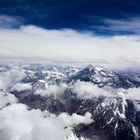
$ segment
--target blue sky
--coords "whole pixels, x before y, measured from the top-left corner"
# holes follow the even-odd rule
[[[10,16],[16,18],[17,22],[5,23],[3,26],[17,28],[22,25],[30,25],[30,24],[38,26],[49,29],[63,29],[65,28],[72,29],[80,31],[89,31],[95,33],[99,35],[130,34],[140,34],[137,30],[129,28],[132,24],[136,24],[133,22],[139,22],[140,10],[140,1],[138,0],[0,0],[0,14],[3,15]],[[120,27],[125,25],[129,27],[127,29],[122,29],[122,27]],[[140,27],[139,24],[135,26]],[[131,25],[128,24],[130,21]]]

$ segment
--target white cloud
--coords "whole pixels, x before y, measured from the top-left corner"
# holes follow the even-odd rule
[[[69,126],[81,124],[89,124],[93,122],[94,121],[90,118],[92,117],[91,113],[87,112],[86,112],[85,116],[82,116],[75,113],[71,115],[73,116],[71,116],[66,113],[62,113],[57,117],[60,119],[64,122],[65,122],[65,124]]]
[[[129,88],[131,89],[126,89],[128,90],[124,91],[126,93],[126,97],[129,99],[140,100],[140,88]]]
[[[0,89],[7,90],[9,88],[10,88],[15,84],[19,82],[26,76],[25,72],[21,69],[17,67],[12,67],[8,70],[3,72],[0,72]]]
[[[39,95],[38,94],[42,96],[51,96],[52,95],[56,97],[64,93],[64,92],[67,87],[67,85],[66,84],[62,84],[58,86],[56,85],[49,85],[47,89],[39,89],[34,92],[35,95]]]
[[[5,88],[5,84],[1,78],[0,80],[0,89],[4,89]]]
[[[92,35],[89,33],[80,33],[73,30],[48,30],[33,26],[26,26],[19,29],[10,29],[12,30],[4,29],[0,29],[0,55],[8,57],[35,57],[46,58],[47,60],[62,61],[73,62],[77,61],[89,63],[100,62],[109,62],[113,67],[117,68],[121,68],[140,67],[140,59],[135,60],[140,57],[140,36],[117,36],[107,37]]]
[[[15,90],[19,92],[27,90],[31,90],[32,88],[31,84],[27,83],[19,83],[15,84],[12,88],[12,90]]]
[[[109,27],[103,27],[103,29],[107,29],[113,32],[113,31],[120,32],[118,31],[124,32],[128,32],[129,34],[129,32],[133,33],[138,34],[140,33],[140,26],[139,21],[140,23],[140,17],[132,17],[134,18],[129,18],[126,20],[127,19],[123,20],[113,20],[109,19],[104,21],[108,26]]]
[[[8,104],[12,104],[17,102],[18,101],[15,96],[9,93],[6,93],[6,94],[2,92],[0,92],[0,109],[1,109],[7,105]]]
[[[12,105],[7,107],[0,111],[0,124],[1,122],[0,129],[0,135],[2,140],[25,140],[23,139],[30,140],[45,140],[46,138],[50,140],[56,140],[54,139],[63,140],[65,135],[67,134],[67,129],[65,133],[63,123],[56,118],[55,117],[45,118],[43,116],[42,112],[39,110],[33,110],[29,111],[25,105],[21,104],[14,104]]]
[[[95,84],[88,82],[84,82],[78,81],[73,85],[72,86],[72,91],[77,94],[78,99],[79,98],[90,99],[96,97],[102,96],[107,97],[111,97],[116,96],[109,91],[110,90],[105,90],[101,88],[100,89],[97,85],[93,85]]]
[[[90,82],[77,81],[77,82],[72,85],[71,88],[72,91],[77,94],[77,97],[83,99],[91,99],[95,97],[101,97],[99,96],[115,98],[118,97],[125,99],[140,100],[140,89],[139,87],[137,88],[121,89],[123,88],[117,89],[107,87],[101,88],[100,88],[96,85]]]
[[[72,128],[69,128],[65,129],[65,126],[72,124],[76,122],[78,124],[76,121],[76,119],[79,123],[83,123],[85,120],[87,124],[91,122],[90,116],[91,118],[91,114],[90,113],[86,113],[85,116],[75,115],[77,114],[71,115],[73,116],[65,115],[63,114],[57,117],[58,116],[50,115],[49,117],[48,112],[42,112],[39,110],[28,110],[27,106],[22,104],[13,104],[0,110],[0,139],[5,140],[46,140],[46,138],[49,140],[65,140],[63,139],[67,136],[70,136],[72,133]],[[64,120],[64,119],[66,116],[68,120]],[[69,123],[66,122],[70,121],[69,122]]]

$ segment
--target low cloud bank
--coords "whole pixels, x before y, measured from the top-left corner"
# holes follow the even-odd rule
[[[19,92],[27,90],[31,90],[32,88],[31,84],[27,83],[19,83],[15,84],[12,88],[12,90],[15,90]]]
[[[58,86],[54,85],[49,85],[47,89],[40,89],[36,90],[34,94],[36,95],[47,96],[53,96],[57,98],[57,96],[61,96],[65,91],[68,88],[74,93],[77,95],[77,98],[82,99],[91,99],[97,97],[109,97],[107,98],[114,97],[120,97],[128,99],[140,100],[140,88],[136,88],[122,89],[114,89],[110,87],[100,88],[96,85],[90,82],[78,81],[77,80],[74,84],[70,85],[62,84]]]
[[[72,91],[76,93],[77,93],[77,97],[83,99],[91,99],[95,97],[101,97],[99,96],[108,97],[118,97],[118,96],[122,98],[130,99],[135,100],[140,100],[140,88],[136,88],[122,89],[115,89],[111,88],[103,89],[105,88],[100,88],[96,85],[93,85],[95,84],[89,82],[85,82],[77,81],[73,86]]]
[[[72,132],[72,127],[69,127],[70,126],[75,124],[84,123],[88,124],[92,122],[90,113],[86,113],[85,116],[81,116],[76,114],[74,114],[71,116],[65,113],[61,114],[57,117],[58,116],[51,115],[46,111],[47,112],[42,112],[39,110],[28,110],[28,106],[21,104],[13,104],[11,105],[6,107],[1,110],[0,111],[0,139],[5,140],[46,140],[46,138],[49,140],[62,140],[66,139],[67,136],[71,136]],[[64,128],[67,126],[68,128]]]
[[[65,124],[69,125],[67,126],[77,125],[82,123],[85,124],[89,124],[93,122],[92,118],[91,120],[92,114],[88,112],[86,112],[85,116],[78,115],[75,113],[72,114],[72,116],[70,116],[66,113],[62,113],[57,117],[60,119],[65,122]]]
[[[65,90],[68,86],[66,84],[62,84],[58,86],[56,85],[50,85],[46,88],[48,89],[40,89],[36,90],[34,94],[36,95],[47,96],[51,96],[52,95],[56,97],[59,96],[64,93]]]
[[[41,60],[38,58],[44,58],[43,60],[53,61],[57,63],[62,61],[67,63],[65,64],[78,62],[85,63],[94,63],[107,64],[112,67],[118,69],[129,69],[131,68],[139,70],[140,66],[140,40],[140,36],[127,35],[109,36],[97,36],[97,35],[85,32],[86,33],[81,33],[74,30],[65,29],[61,30],[51,30],[45,29],[35,26],[25,26],[18,29],[0,29],[0,51],[1,49],[0,56],[5,58],[16,58],[17,60],[23,58],[24,61],[26,57],[27,58],[33,58],[38,61]],[[28,59],[25,61],[29,63]]]
[[[65,125],[56,117],[48,117],[44,118],[44,114],[39,110],[33,110],[29,111],[27,107],[28,106],[26,106],[22,104],[14,104],[5,108],[0,111],[0,136],[2,140],[46,140],[46,138],[49,140],[55,140],[55,139],[59,140],[63,140],[65,136],[66,136],[71,132],[70,130],[66,130],[64,129]]]
[[[0,89],[6,90],[10,88],[14,85],[22,80],[26,75],[24,71],[24,70],[21,69],[17,67],[12,67],[8,70],[0,73]]]
[[[13,95],[9,93],[6,93],[6,94],[2,92],[0,92],[0,109],[1,109],[6,106],[10,104],[12,104],[18,102],[17,98]]]
[[[140,88],[132,88],[125,90],[125,94],[128,99],[140,100]]]
[[[99,86],[92,84],[94,83],[86,82],[77,81],[73,86],[72,84],[72,91],[77,94],[78,99],[79,98],[90,99],[94,97],[98,97],[102,96],[107,97],[112,97],[115,95],[111,93],[111,92],[98,87]]]

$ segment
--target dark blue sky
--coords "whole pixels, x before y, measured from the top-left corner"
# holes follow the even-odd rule
[[[88,31],[103,35],[122,34],[139,34],[138,30],[140,26],[138,26],[140,14],[140,0],[0,0],[0,15],[2,15],[11,16],[20,20],[20,22],[13,24],[11,24],[11,27],[18,27],[23,24],[26,25],[30,24],[40,26],[44,28],[51,29],[60,29],[67,28],[74,29],[80,31]],[[124,29],[123,27],[126,23],[127,28]],[[129,23],[135,24],[133,25],[136,26],[135,28],[130,24]],[[128,27],[130,26],[131,28]]]

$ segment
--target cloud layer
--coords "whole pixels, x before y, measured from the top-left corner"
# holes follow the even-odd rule
[[[26,75],[24,71],[19,68],[15,66],[14,66],[9,69],[9,70],[1,72],[0,77],[0,89],[2,89],[6,91],[6,90],[10,88],[14,85],[22,80]]]
[[[13,90],[14,92],[14,90],[19,92],[27,90],[31,90],[32,88],[31,84],[27,83],[18,83],[14,85],[11,90]]]
[[[104,96],[105,97],[112,97],[114,96],[109,90],[107,91],[103,89],[98,87],[99,86],[92,84],[94,83],[87,82],[83,82],[77,81],[72,87],[72,91],[75,93],[77,93],[77,97],[83,99],[90,99],[96,97]]]
[[[1,122],[0,129],[0,139],[3,140],[46,140],[46,138],[49,140],[62,140],[66,139],[67,136],[71,136],[72,132],[72,128],[70,126],[74,125],[75,124],[83,123],[88,124],[92,122],[90,113],[86,113],[85,116],[81,116],[76,114],[74,114],[71,116],[65,113],[61,114],[58,117],[50,114],[46,111],[47,112],[42,112],[39,110],[28,110],[27,106],[22,104],[13,104],[0,110],[0,124]],[[64,128],[67,126],[69,128]]]
[[[6,58],[16,57],[17,59],[22,57],[27,58],[39,58],[36,60],[44,62],[44,59],[38,59],[41,58],[45,58],[46,61],[55,61],[56,63],[61,62],[72,63],[70,62],[93,63],[102,63],[106,64],[109,63],[112,67],[120,69],[123,68],[131,68],[136,69],[140,68],[139,56],[140,56],[140,36],[121,36],[103,37],[88,33],[83,33],[77,32],[73,30],[48,30],[33,26],[26,26],[19,29],[14,29],[10,30],[6,29],[0,29],[0,55]]]

